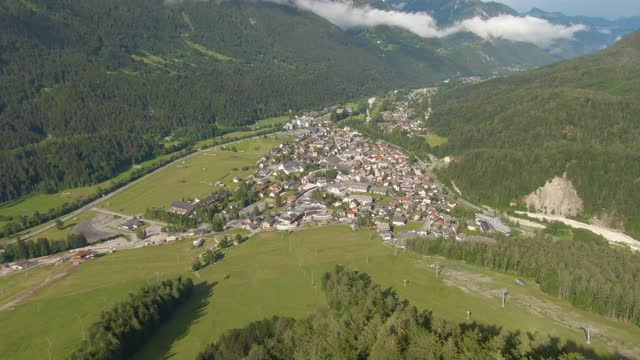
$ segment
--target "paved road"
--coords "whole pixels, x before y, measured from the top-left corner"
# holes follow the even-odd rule
[[[285,131],[264,135],[260,135],[245,139],[237,140],[210,148],[200,150],[180,158],[157,169],[105,195],[60,218],[61,221],[65,222],[75,217],[84,212],[95,208],[100,204],[118,194],[124,191],[154,175],[164,170],[170,166],[180,161],[182,161],[192,156],[194,156],[202,152],[241,142],[260,138],[264,136],[271,137],[285,133]],[[22,239],[26,239],[37,235],[54,227],[56,223],[52,223],[40,229],[21,236]],[[12,239],[9,243],[17,241],[16,239]]]

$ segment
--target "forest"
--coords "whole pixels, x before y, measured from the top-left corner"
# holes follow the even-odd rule
[[[269,359],[426,359],[461,359],[465,358],[486,359],[573,359],[598,358],[595,354],[576,345],[569,343],[562,345],[556,339],[532,334],[514,334],[477,323],[459,324],[438,319],[427,310],[420,310],[399,298],[393,289],[384,289],[373,281],[368,275],[337,266],[334,270],[322,276],[321,285],[328,303],[328,309],[320,310],[301,320],[279,317],[254,322],[243,328],[229,331],[207,347],[197,358],[198,360]]]
[[[4,25],[0,40],[0,112],[0,172],[5,175],[0,180],[0,202],[16,199],[31,192],[53,190],[96,183],[114,176],[132,164],[148,159],[163,151],[162,139],[171,133],[183,137],[212,137],[223,131],[296,109],[316,107],[407,83],[408,78],[394,80],[393,71],[367,49],[318,18],[305,14],[296,14],[275,5],[190,2],[169,5],[163,0],[62,2],[50,0],[7,0],[0,3],[0,21]],[[304,33],[318,36],[312,47],[304,37],[296,36]],[[261,21],[254,28],[247,20],[255,16]],[[290,32],[292,24],[305,31]]]
[[[618,220],[612,226],[618,225],[635,238],[640,237],[640,188],[637,183],[640,178],[640,129],[638,122],[640,107],[640,33],[635,33],[621,40],[613,46],[599,53],[503,78],[498,78],[474,85],[469,85],[443,90],[433,100],[434,110],[428,124],[437,134],[448,137],[448,143],[438,150],[440,156],[454,154],[458,160],[441,174],[453,179],[468,198],[495,206],[506,207],[542,186],[553,177],[567,174],[585,204],[583,217],[606,216]]]
[[[439,239],[435,240],[415,239],[408,241],[407,249],[423,254],[444,256],[451,259],[462,260],[468,263],[483,266],[496,271],[504,272],[535,281],[544,292],[569,302],[577,307],[597,314],[640,326],[640,255],[626,249],[613,248],[593,234],[577,231],[573,240],[559,240],[542,235],[536,237],[514,236],[498,239],[496,244],[465,242],[459,242],[453,239]]]
[[[470,35],[442,41],[435,39],[427,41],[400,29],[365,29],[347,32],[313,14],[273,3],[245,1],[87,0],[81,1],[33,0],[5,0],[0,3],[0,23],[4,24],[0,38],[0,125],[0,171],[11,176],[0,178],[0,203],[34,192],[92,183],[114,175],[131,164],[148,158],[162,149],[161,139],[172,134],[181,137],[211,137],[227,129],[252,123],[257,120],[298,110],[316,108],[403,87],[421,86],[462,74],[489,73],[515,65],[534,66],[551,62],[552,58],[541,49],[531,45],[500,41],[489,43]],[[483,52],[482,58],[472,47],[458,45],[476,42]],[[443,46],[452,48],[452,55],[440,51]],[[484,53],[492,55],[492,61],[486,62]],[[382,40],[390,46],[378,46]]]
[[[179,277],[171,280],[166,280],[149,285],[145,285],[139,292],[130,294],[127,299],[102,312],[98,321],[90,326],[88,337],[69,357],[73,360],[105,360],[128,359],[140,349],[161,324],[171,317],[174,312],[190,297],[194,287],[191,279]]]
[[[6,263],[24,259],[36,258],[62,252],[87,246],[88,244],[86,238],[81,234],[69,234],[66,239],[58,240],[50,240],[44,237],[38,238],[34,240],[28,240],[18,239],[13,243],[1,246],[0,249],[5,250],[0,255],[0,263]]]

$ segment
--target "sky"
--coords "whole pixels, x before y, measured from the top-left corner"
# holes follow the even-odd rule
[[[640,16],[640,0],[494,0],[506,4],[521,12],[525,12],[534,7],[550,12],[557,11],[570,15],[579,15],[603,17],[612,19],[623,16]]]

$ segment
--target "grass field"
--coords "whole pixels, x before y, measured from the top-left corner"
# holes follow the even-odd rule
[[[429,145],[432,147],[440,146],[445,144],[448,143],[448,139],[446,138],[433,133],[429,133],[429,134],[425,136],[426,139]]]
[[[18,272],[0,278],[0,304],[4,304],[25,291],[37,286],[45,281],[48,277],[61,272],[69,268],[72,264],[68,263],[66,264],[57,266],[51,265],[43,265],[30,269],[26,272]]]
[[[215,188],[214,184],[219,181],[232,188],[232,179],[237,176],[244,178],[253,172],[253,163],[274,147],[285,139],[279,136],[244,141],[234,145],[239,151],[235,152],[217,149],[197,153],[169,166],[161,171],[115,196],[102,204],[101,207],[113,211],[130,215],[141,214],[149,207],[167,207],[174,201],[191,198],[201,198],[210,194]],[[250,167],[242,172],[241,167]]]
[[[32,216],[36,211],[45,214],[49,209],[56,208],[66,203],[82,200],[94,192],[96,187],[83,187],[63,191],[55,194],[47,194],[39,193],[31,195],[12,201],[4,203],[0,205],[0,216],[5,216],[17,218],[23,216]]]
[[[345,227],[334,226],[291,233],[263,233],[256,235],[244,244],[228,249],[226,258],[192,276],[197,285],[194,296],[157,334],[136,359],[193,359],[201,349],[227,329],[240,327],[252,321],[275,315],[302,317],[326,304],[318,281],[322,273],[339,264],[371,274],[376,282],[396,288],[400,297],[408,299],[416,306],[433,310],[435,316],[465,322],[466,309],[472,310],[474,320],[508,329],[544,333],[581,344],[585,342],[581,330],[562,325],[556,320],[525,310],[531,304],[541,303],[557,312],[559,317],[575,317],[576,322],[593,324],[595,331],[601,332],[606,329],[606,335],[629,347],[640,337],[640,329],[590,315],[550,298],[532,285],[525,288],[515,285],[513,277],[494,273],[460,263],[403,253],[394,258],[393,251],[377,240],[369,240],[368,232],[353,232]],[[188,239],[172,245],[119,252],[83,264],[71,274],[40,292],[12,311],[0,313],[0,358],[10,353],[14,360],[47,358],[50,350],[53,359],[64,359],[86,334],[87,328],[97,317],[99,312],[149,281],[188,273],[192,260],[200,250],[193,249]],[[501,310],[498,297],[486,295],[505,286],[512,292],[508,307]],[[447,263],[446,271],[437,279],[429,266],[435,261]],[[486,294],[465,287],[465,276],[487,289]],[[592,347],[599,352],[606,350],[601,337],[594,335]],[[231,279],[223,280],[223,274],[229,274]],[[0,286],[7,286],[3,278]],[[408,287],[402,286],[406,278]]]
[[[36,211],[42,214],[47,213],[50,209],[58,207],[66,203],[84,200],[97,192],[98,188],[108,188],[118,182],[127,182],[132,173],[136,169],[131,168],[116,177],[96,185],[76,188],[64,190],[54,194],[44,194],[40,193],[27,196],[13,201],[0,204],[0,216],[4,216],[16,218],[23,216],[31,217]],[[147,169],[155,166],[159,163],[170,158],[173,155],[162,155],[142,163],[136,166],[141,169]],[[35,228],[26,230],[20,233],[26,233],[41,227],[39,226]],[[5,225],[1,221],[0,226]],[[40,226],[46,226],[45,224]]]
[[[256,129],[267,128],[272,127],[278,125],[282,125],[286,124],[289,120],[289,116],[281,116],[279,117],[274,117],[261,120],[260,120],[255,124],[251,126],[252,128]]]

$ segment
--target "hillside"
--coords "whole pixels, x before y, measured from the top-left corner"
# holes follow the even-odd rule
[[[264,2],[168,2],[161,0],[60,2],[52,0],[8,0],[0,3],[0,21],[4,25],[0,40],[0,137],[0,172],[10,175],[0,179],[0,202],[12,200],[34,191],[51,191],[97,183],[114,176],[130,166],[165,152],[161,140],[172,133],[182,139],[200,139],[218,135],[221,129],[236,128],[263,118],[305,108],[313,108],[400,87],[421,86],[451,77],[505,72],[514,67],[531,67],[552,62],[552,58],[535,46],[519,43],[485,44],[477,38],[456,40],[426,40],[401,30],[385,28],[348,32],[313,14],[292,7]]]
[[[640,111],[640,33],[635,33],[620,41],[613,47],[594,55],[580,58],[508,77],[446,91],[434,100],[434,113],[430,120],[432,126],[439,135],[448,136],[449,142],[440,152],[462,155],[461,161],[445,172],[452,177],[465,195],[493,205],[506,206],[544,185],[547,180],[566,173],[584,202],[584,215],[616,219],[611,225],[619,225],[636,237],[640,237],[640,190],[638,183],[640,176],[640,159],[638,155],[640,134],[638,123]]]

